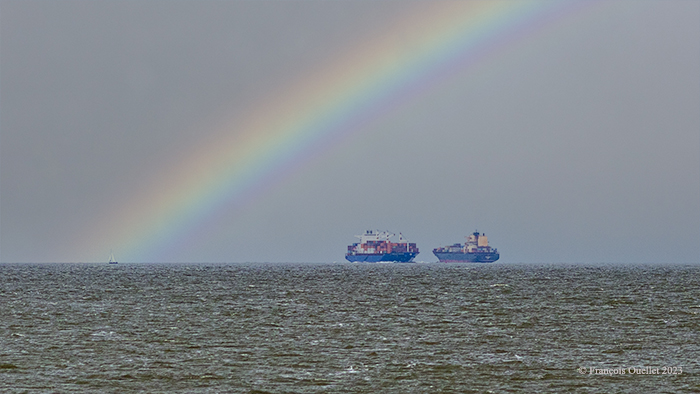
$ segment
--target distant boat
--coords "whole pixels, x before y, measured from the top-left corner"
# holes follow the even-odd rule
[[[394,262],[401,263],[410,263],[419,252],[415,243],[409,243],[400,232],[398,243],[390,242],[389,239],[395,235],[387,231],[383,232],[369,230],[363,235],[358,235],[355,237],[360,238],[360,242],[349,245],[345,256],[347,260],[351,262],[388,263]]]
[[[110,253],[109,264],[117,264],[119,263],[115,260],[114,255],[111,251]]]
[[[498,250],[489,246],[487,237],[482,233],[481,235],[478,231],[467,237],[467,242],[463,245],[458,243],[450,246],[435,248],[433,252],[440,262],[473,263],[490,263],[498,260],[500,256]]]

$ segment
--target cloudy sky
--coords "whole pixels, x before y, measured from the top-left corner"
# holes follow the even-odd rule
[[[432,248],[455,243],[474,230],[485,232],[505,262],[700,262],[700,1],[609,1],[565,8],[507,33],[470,62],[463,62],[434,79],[428,69],[420,89],[395,100],[366,121],[349,122],[342,136],[305,148],[297,159],[282,163],[242,197],[231,197],[147,251],[136,249],[122,236],[141,224],[113,221],[122,232],[112,232],[110,218],[136,204],[165,178],[185,176],[172,170],[227,134],[244,133],[238,121],[255,110],[274,120],[276,113],[265,105],[347,54],[380,40],[427,3],[350,1],[16,1],[0,0],[0,262],[104,261],[112,250],[121,261],[239,262],[342,261],[347,245],[368,228],[400,232],[421,249],[418,261],[435,261]]]

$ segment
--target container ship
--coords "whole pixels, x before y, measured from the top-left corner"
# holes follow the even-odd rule
[[[368,230],[364,235],[356,235],[361,241],[348,246],[348,251],[345,256],[348,261],[353,262],[391,262],[408,263],[420,252],[415,243],[409,243],[400,232],[398,242],[395,243],[388,240],[396,235],[386,231],[381,233],[377,231]]]
[[[475,232],[467,238],[467,242],[463,245],[458,243],[450,246],[435,248],[433,252],[440,262],[454,262],[459,263],[463,262],[474,263],[490,263],[499,259],[499,254],[496,248],[491,248],[488,244],[488,240],[485,234],[479,234],[479,232]]]

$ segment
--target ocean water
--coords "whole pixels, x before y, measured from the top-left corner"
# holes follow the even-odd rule
[[[184,393],[493,393],[523,392],[654,393],[700,393],[700,266],[507,265],[432,264],[0,264],[0,392],[19,393],[117,392]]]

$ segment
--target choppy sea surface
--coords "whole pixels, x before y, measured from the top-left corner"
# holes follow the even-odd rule
[[[651,266],[460,264],[422,264],[0,264],[0,391],[9,393],[126,392],[175,393],[480,393],[489,392],[700,393],[700,265]]]

